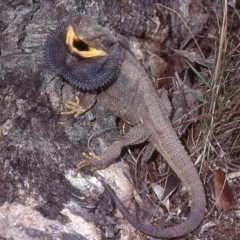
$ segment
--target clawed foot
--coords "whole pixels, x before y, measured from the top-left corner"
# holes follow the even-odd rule
[[[75,95],[76,102],[68,101],[64,104],[67,108],[68,110],[69,108],[69,111],[63,112],[61,112],[61,115],[74,115],[75,119],[76,118],[84,113],[87,109],[83,108],[83,107],[80,102],[80,99],[76,96]]]
[[[100,157],[95,155],[95,154],[90,152],[89,154],[85,153],[82,153],[82,154],[84,158],[84,160],[80,161],[76,166],[75,170],[74,171],[74,176],[76,177],[77,174],[79,170],[85,167],[90,166],[90,171],[93,172],[95,172],[93,171],[100,169],[96,166],[99,164],[96,164],[100,161]]]

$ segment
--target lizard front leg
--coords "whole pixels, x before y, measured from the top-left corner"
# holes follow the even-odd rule
[[[76,167],[75,172],[75,176],[79,170],[85,167],[90,167],[90,171],[93,172],[93,171],[107,168],[116,158],[118,158],[121,152],[122,148],[127,146],[136,144],[141,143],[148,139],[151,134],[151,127],[145,124],[141,124],[132,128],[124,135],[117,140],[113,142],[103,154],[101,157],[96,156],[96,155],[91,153],[89,154],[83,154],[84,159],[79,162]]]
[[[96,101],[96,93],[84,93],[80,98],[80,99],[76,96],[75,95],[76,102],[71,101],[67,101],[65,104],[65,105],[69,111],[61,112],[61,115],[74,115],[75,118],[83,114],[87,111],[93,106]]]

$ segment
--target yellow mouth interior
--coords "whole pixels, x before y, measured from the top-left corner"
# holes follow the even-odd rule
[[[67,30],[66,40],[66,44],[67,44],[71,52],[75,53],[80,56],[85,58],[89,58],[99,56],[106,56],[107,54],[106,52],[102,50],[98,50],[90,46],[85,43],[75,35],[73,29],[71,25],[70,25]]]

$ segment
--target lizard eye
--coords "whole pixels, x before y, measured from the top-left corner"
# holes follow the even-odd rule
[[[103,37],[101,36],[100,36],[96,38],[98,42],[99,41],[102,41]]]

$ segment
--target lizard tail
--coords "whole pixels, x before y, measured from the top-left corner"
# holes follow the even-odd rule
[[[171,167],[176,173],[181,180],[183,184],[187,189],[191,202],[191,211],[189,216],[186,221],[176,226],[171,227],[162,229],[145,224],[139,221],[126,210],[122,203],[111,188],[102,178],[98,176],[115,203],[116,206],[120,211],[125,218],[136,228],[142,232],[148,235],[158,238],[173,238],[182,236],[192,231],[198,227],[201,223],[203,219],[204,215],[206,202],[205,197],[204,191],[202,183],[193,163],[182,145],[173,129],[172,128],[171,132],[160,138],[157,133],[152,135],[150,139],[154,146],[165,158]]]

